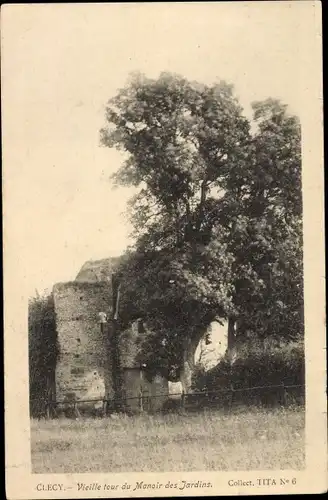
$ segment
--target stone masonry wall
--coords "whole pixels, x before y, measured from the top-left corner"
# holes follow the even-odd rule
[[[56,370],[56,395],[57,401],[68,399],[93,399],[112,396],[112,388],[110,364],[108,353],[108,334],[107,329],[102,330],[98,320],[98,315],[100,311],[108,312],[111,302],[111,290],[107,283],[95,283],[69,282],[55,285],[53,289],[56,315],[58,339],[60,348],[60,355]]]
[[[105,312],[110,316],[111,300],[112,302],[110,282],[92,280],[90,275],[89,281],[78,281],[56,284],[53,289],[58,339],[60,352],[56,370],[56,401],[88,400],[105,398],[112,399],[114,395],[113,390],[110,355],[110,324],[105,324],[102,329],[98,321],[98,312]],[[151,382],[146,378],[138,358],[138,347],[142,336],[147,333],[140,328],[140,321],[136,321],[125,331],[120,334],[119,346],[122,371],[123,390],[127,399],[126,403],[128,408],[133,411],[140,411],[140,397],[150,399],[143,409],[156,410],[160,408],[168,397],[168,380],[158,376]],[[81,276],[85,280],[88,276]]]

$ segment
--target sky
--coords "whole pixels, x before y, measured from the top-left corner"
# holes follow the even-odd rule
[[[291,112],[299,114],[302,103],[300,83],[304,69],[300,55],[303,35],[302,8],[294,9],[280,2],[233,3],[213,4],[73,5],[29,5],[21,7],[15,16],[3,9],[3,101],[5,177],[3,191],[5,210],[11,211],[4,225],[4,236],[15,242],[15,260],[24,277],[26,289],[31,294],[51,287],[54,283],[72,280],[85,261],[119,255],[127,246],[130,229],[123,214],[126,209],[126,203],[133,192],[129,189],[113,189],[109,177],[121,164],[122,156],[116,151],[99,146],[99,129],[105,125],[104,112],[106,103],[125,83],[131,71],[140,71],[151,77],[157,77],[161,71],[170,71],[207,84],[222,79],[234,84],[236,94],[248,114],[251,102],[269,97],[279,98],[289,105]]]

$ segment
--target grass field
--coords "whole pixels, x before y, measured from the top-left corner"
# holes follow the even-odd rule
[[[116,419],[83,419],[76,421],[67,419],[31,421],[31,438],[32,468],[34,473],[136,472],[143,471],[151,472],[207,470],[300,469],[305,466],[304,439],[304,410],[298,409],[256,410],[245,409],[229,414],[217,411],[182,415],[175,414],[159,415],[121,416]]]

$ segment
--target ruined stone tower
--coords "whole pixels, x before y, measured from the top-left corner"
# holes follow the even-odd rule
[[[108,325],[100,326],[98,319],[99,312],[106,312],[110,317],[111,313],[112,296],[110,279],[111,271],[116,264],[116,260],[105,259],[100,261],[91,261],[84,264],[77,276],[76,280],[72,282],[55,284],[53,291],[59,348],[60,353],[55,375],[56,383],[56,401],[71,401],[103,399],[113,399],[113,386]],[[119,347],[122,372],[123,391],[126,398],[126,406],[133,410],[140,409],[140,398],[146,400],[148,396],[157,396],[152,398],[153,404],[146,404],[153,409],[159,408],[164,402],[168,394],[168,381],[161,377],[155,377],[151,383],[146,378],[140,363],[136,358],[136,342],[142,333],[136,321],[128,330],[120,333]],[[146,405],[141,402],[141,407]]]
[[[57,331],[60,354],[56,369],[56,399],[61,400],[72,397],[77,399],[100,398],[112,395],[112,387],[108,352],[105,332],[100,327],[97,316],[98,312],[107,309],[111,299],[109,286],[105,283],[71,282],[54,285],[53,291],[57,325]]]

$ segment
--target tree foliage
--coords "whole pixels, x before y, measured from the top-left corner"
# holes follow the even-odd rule
[[[301,147],[300,126],[296,117],[288,116],[286,107],[269,98],[266,102],[253,104],[254,119],[258,129],[252,140],[250,155],[250,177],[247,183],[247,193],[240,205],[239,209],[245,222],[239,250],[236,254],[236,264],[248,267],[250,274],[246,276],[239,273],[240,266],[236,274],[234,303],[237,305],[241,336],[247,330],[265,338],[269,335],[282,337],[286,339],[295,338],[303,331],[303,266],[302,243],[302,202],[301,179]]]
[[[269,405],[296,403],[304,404],[305,390],[305,368],[304,339],[301,338],[286,342],[282,340],[267,338],[265,342],[260,342],[256,339],[251,340],[240,348],[234,360],[225,355],[214,368],[206,372],[197,373],[195,380],[195,390],[216,394],[213,403],[221,407],[225,404],[231,405],[231,396],[235,403]],[[216,391],[222,388],[235,388],[235,393],[228,392],[218,395]],[[258,390],[247,391],[249,388],[253,388],[259,386]]]
[[[203,85],[172,74],[162,73],[158,79],[150,79],[138,74],[132,75],[126,87],[108,102],[106,110],[107,126],[101,130],[101,143],[107,147],[115,147],[127,153],[127,159],[113,176],[116,184],[139,187],[138,194],[131,200],[129,208],[134,230],[135,246],[123,261],[122,270],[124,276],[123,305],[127,317],[132,314],[142,315],[151,327],[153,349],[147,349],[166,365],[179,364],[192,344],[197,344],[213,319],[232,318],[237,321],[236,335],[243,338],[247,336],[280,336],[293,339],[302,329],[303,278],[302,269],[302,215],[300,126],[296,117],[289,115],[286,107],[274,99],[253,103],[253,120],[248,120],[234,95],[233,87],[223,82],[211,85]]]
[[[45,409],[44,404],[52,395],[51,393],[54,389],[55,368],[59,355],[59,346],[57,340],[55,313],[53,299],[53,295],[45,296],[37,296],[29,299],[28,318],[29,352],[30,402],[31,415],[35,416],[40,416]]]

